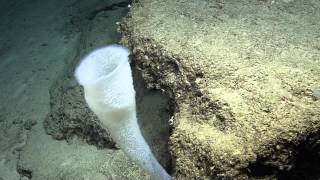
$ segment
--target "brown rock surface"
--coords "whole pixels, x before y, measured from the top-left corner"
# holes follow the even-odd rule
[[[232,177],[238,179],[260,176],[278,176],[287,172],[295,174],[299,171],[299,159],[302,153],[308,153],[316,163],[315,168],[319,167],[320,101],[320,1],[310,1],[281,0],[275,1],[263,0],[217,1],[195,0],[140,0],[133,5],[130,13],[121,24],[120,29],[123,35],[122,43],[131,48],[135,65],[141,69],[149,87],[164,90],[174,99],[176,105],[174,119],[175,127],[171,136],[170,145],[175,165],[175,175],[177,179],[192,178]],[[305,173],[310,177],[319,176],[319,168],[314,170],[310,167]]]

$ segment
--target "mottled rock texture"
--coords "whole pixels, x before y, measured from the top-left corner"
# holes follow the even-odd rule
[[[140,0],[135,2],[128,16],[121,22],[120,29],[123,37],[121,42],[132,50],[134,64],[141,69],[149,87],[166,91],[175,102],[174,127],[170,140],[170,149],[174,159],[175,178],[180,179],[210,179],[216,177],[229,177],[239,179],[267,177],[304,177],[315,178],[319,176],[320,101],[319,97],[320,81],[320,1],[270,0],[209,1],[205,0]]]

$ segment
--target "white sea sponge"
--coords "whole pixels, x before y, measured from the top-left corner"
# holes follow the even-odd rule
[[[131,159],[148,172],[155,179],[167,180],[172,179],[158,162],[152,153],[148,145],[142,135],[138,125],[136,115],[135,92],[133,85],[132,74],[128,59],[129,52],[127,48],[117,45],[110,45],[93,51],[86,56],[84,58],[76,68],[75,72],[75,76],[80,85],[82,85],[84,89],[86,101],[90,108],[98,117],[115,141],[120,147]]]

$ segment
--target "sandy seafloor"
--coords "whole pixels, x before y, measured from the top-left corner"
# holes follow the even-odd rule
[[[131,163],[121,151],[99,149],[80,140],[75,139],[71,142],[55,140],[44,131],[43,122],[50,110],[50,96],[49,91],[56,80],[66,69],[67,62],[74,57],[82,42],[78,30],[68,30],[73,24],[71,18],[77,16],[79,11],[74,10],[73,7],[77,1],[71,0],[52,1],[34,0],[18,0],[8,1],[0,0],[0,7],[0,95],[0,180],[34,179],[117,179],[117,175],[121,178],[132,177],[148,179],[148,176]],[[109,11],[97,21],[101,21],[101,28],[97,27],[98,34],[91,33],[90,37],[84,37],[94,42],[91,49],[105,44],[115,43],[119,40],[119,36],[116,32],[116,24],[127,12],[126,8],[115,7]],[[164,101],[156,95],[149,95],[155,100]],[[85,11],[85,0],[82,5],[83,11]],[[100,3],[96,0],[87,4]],[[108,174],[112,176],[106,178]]]
[[[66,41],[62,33],[61,29],[68,19],[64,17],[66,5],[67,1],[43,1],[39,0],[33,1],[0,1],[0,15],[1,19],[0,28],[0,80],[1,84],[0,89],[0,124],[0,152],[0,179],[9,180],[21,179],[16,170],[17,162],[20,156],[20,152],[25,144],[30,140],[30,136],[37,131],[43,137],[45,137],[41,129],[41,123],[45,117],[49,110],[49,89],[53,81],[63,68],[64,63],[64,59],[74,46],[74,38]],[[23,127],[29,122],[36,124],[32,130],[27,130]],[[41,141],[37,141],[41,147]]]

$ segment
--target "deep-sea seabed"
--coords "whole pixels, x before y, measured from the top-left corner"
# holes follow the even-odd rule
[[[247,1],[139,0],[138,4],[131,7],[131,12],[123,22],[119,22],[129,9],[127,0],[96,0],[78,1],[74,0],[48,1],[37,0],[9,1],[0,0],[0,153],[0,180],[85,179],[150,179],[148,175],[130,161],[108,136],[84,104],[81,88],[77,85],[73,77],[74,66],[85,54],[97,47],[118,42],[121,36],[116,30],[119,24],[122,35],[122,42],[132,49],[133,66],[141,69],[144,82],[139,71],[134,70],[135,86],[137,91],[138,115],[143,133],[158,159],[178,179],[209,179],[217,176],[256,179],[319,179],[319,46],[319,1],[270,0],[262,1]],[[167,147],[168,131],[169,127],[167,122],[171,115],[172,108],[167,97],[157,91],[145,90],[145,86],[168,91],[171,98],[175,98],[174,129],[170,138],[170,151],[173,155],[172,166]]]
[[[65,57],[73,51],[76,36],[66,39],[61,30],[68,19],[65,16],[65,11],[70,1],[40,1],[42,0],[30,1],[0,1],[0,15],[1,19],[0,28],[0,84],[1,82],[0,91],[0,149],[0,178],[7,180],[11,180],[20,179],[20,175],[16,171],[16,166],[21,149],[25,144],[32,128],[41,130],[42,122],[49,110],[49,88],[53,81],[63,68]]]
[[[118,21],[127,13],[128,9],[127,5],[128,1],[121,0],[105,1],[98,0],[81,2],[65,0],[61,1],[50,1],[32,0],[20,1],[0,1],[0,15],[1,19],[0,28],[0,83],[0,103],[0,179],[8,180],[25,179],[120,179],[126,178],[135,179],[149,179],[147,175],[130,161],[118,148],[102,148],[96,145],[89,145],[78,136],[60,141],[53,138],[46,133],[43,123],[50,111],[50,104],[55,103],[54,92],[64,88],[72,88],[76,86],[72,77],[73,65],[79,58],[92,49],[106,44],[117,43],[120,37],[116,30]],[[170,115],[166,110],[168,99],[154,91],[148,92],[144,91],[143,83],[140,78],[140,83],[136,84],[138,98],[137,102],[143,102],[138,115],[141,119],[140,123],[143,129],[143,133],[151,135],[147,140],[158,154],[168,153],[165,149],[166,143],[151,133],[153,127],[146,121],[151,115],[155,119],[163,118],[166,122]],[[158,124],[158,133],[167,139],[168,133],[166,125],[162,127]],[[163,107],[161,112],[149,113],[158,106]],[[162,162],[170,163],[168,158],[162,158]],[[139,73],[135,72],[135,77],[139,77]],[[162,147],[165,151],[158,152]]]

